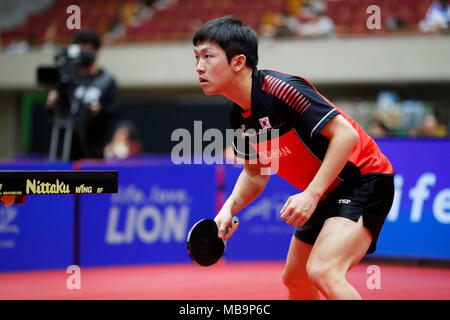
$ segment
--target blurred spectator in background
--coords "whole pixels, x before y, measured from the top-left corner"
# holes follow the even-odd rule
[[[264,19],[259,28],[259,32],[262,37],[277,39],[284,38],[292,38],[294,34],[291,29],[291,22],[292,16],[285,12],[281,12],[279,13],[272,13],[265,15]]]
[[[309,22],[301,23],[297,28],[297,32],[300,37],[313,38],[326,37],[330,37],[334,36],[334,24],[330,17],[327,16],[324,10],[321,10],[316,12],[316,13]]]
[[[408,136],[411,137],[440,138],[446,137],[447,133],[445,127],[439,124],[436,116],[434,112],[426,114],[423,119],[423,122],[420,126],[412,127],[408,130]]]
[[[44,51],[50,52],[54,52],[57,46],[56,47],[57,38],[56,40],[57,35],[57,31],[58,31],[56,23],[52,23],[46,30],[44,34],[44,42],[41,46],[41,50]]]
[[[419,27],[422,32],[435,32],[437,33],[442,32],[446,32],[450,29],[448,28],[450,21],[450,7],[447,0],[439,0],[433,2],[429,8],[427,12],[424,20],[420,21]]]
[[[79,105],[78,111],[75,116],[75,123],[70,160],[75,160],[83,158],[103,158],[103,151],[105,146],[110,138],[113,127],[116,120],[118,90],[114,78],[106,72],[98,67],[96,62],[101,43],[99,35],[93,30],[88,29],[77,32],[73,40],[73,44],[79,44],[81,51],[81,63],[77,73],[72,97]],[[58,104],[58,91],[54,89],[49,92],[47,100],[47,108],[51,113]]]
[[[373,119],[370,123],[368,129],[368,134],[372,137],[374,138],[379,137],[385,137],[389,135],[389,131],[387,127],[382,120],[378,119]]]
[[[132,122],[128,121],[124,121],[119,124],[115,130],[111,141],[106,146],[104,150],[104,159],[123,159],[136,156],[142,152],[142,148],[140,140],[138,134],[136,126]]]
[[[329,37],[334,36],[335,25],[331,18],[326,15],[326,11],[327,7],[325,2],[321,0],[311,0],[305,2],[301,8],[298,11],[295,22],[289,25],[295,35],[300,38],[308,38]]]
[[[17,39],[11,42],[6,48],[6,53],[9,54],[21,54],[26,53],[29,49],[30,46],[29,45],[27,41],[23,39],[17,38]]]
[[[156,0],[146,0],[143,2],[138,3],[138,5],[137,12],[131,16],[129,18],[139,21],[137,22],[141,22],[148,19],[153,15],[153,11],[152,9],[153,5],[158,1]]]
[[[439,124],[436,116],[434,113],[430,113],[425,116],[425,117],[423,125],[423,136],[426,137],[444,137],[446,136],[446,132],[445,127]]]
[[[439,129],[437,120],[434,114],[427,114],[425,117],[423,125],[423,135],[427,137],[437,137]]]
[[[280,13],[273,13],[265,16],[260,26],[259,32],[261,36],[276,39],[289,37],[288,38],[296,37],[299,38],[310,38],[329,37],[333,36],[335,27],[333,21],[326,14],[326,3],[321,0],[309,0],[311,1],[300,2],[301,6],[295,8],[295,6]]]

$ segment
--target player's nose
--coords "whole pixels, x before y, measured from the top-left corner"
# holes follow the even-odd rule
[[[204,63],[202,63],[201,59],[197,62],[196,66],[196,70],[198,74],[203,73],[205,72],[205,68]]]

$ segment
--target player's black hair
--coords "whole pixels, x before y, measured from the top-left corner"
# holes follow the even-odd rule
[[[246,57],[246,65],[252,68],[252,69],[256,67],[258,62],[258,40],[256,32],[251,28],[243,23],[234,16],[227,16],[219,18],[213,19],[205,23],[195,34],[193,38],[193,42],[194,46],[208,41],[218,45],[225,51],[229,64],[235,55],[244,54]]]
[[[94,30],[90,29],[86,29],[80,31],[75,34],[73,41],[74,44],[90,44],[94,47],[95,51],[99,49],[101,45],[101,41],[100,37]]]

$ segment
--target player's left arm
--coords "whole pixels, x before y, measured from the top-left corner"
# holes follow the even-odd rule
[[[314,178],[309,185],[303,192],[290,197],[283,207],[280,213],[283,220],[295,226],[302,225],[308,220],[314,211],[320,199],[344,167],[357,143],[359,137],[357,132],[347,120],[342,115],[337,115],[332,119],[321,129],[320,134],[326,137],[329,142],[328,148],[323,161],[319,169]]]

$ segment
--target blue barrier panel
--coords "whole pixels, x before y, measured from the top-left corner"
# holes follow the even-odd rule
[[[191,226],[200,219],[214,217],[215,199],[215,167],[204,165],[177,165],[156,163],[146,165],[144,160],[143,161],[119,162],[102,166],[91,164],[82,164],[81,169],[86,170],[119,169],[119,190],[118,194],[100,195],[95,198],[81,195],[80,206],[80,266],[93,266],[190,262],[186,247],[187,234]]]
[[[396,172],[395,182],[396,190],[394,204],[381,232],[375,256],[450,260],[450,140],[390,139],[381,139],[377,141],[383,153],[388,156]],[[300,192],[277,176],[272,176],[264,192],[251,204],[238,214],[241,224],[237,232],[228,240],[226,255],[228,260],[284,260],[293,228],[283,222],[279,217],[280,209],[290,195]],[[226,198],[230,195],[241,169],[226,165],[225,194]]]
[[[446,139],[441,140],[437,139],[381,139],[377,141],[382,151],[390,159],[396,173],[395,180],[396,190],[394,203],[392,208],[381,232],[375,255],[379,256],[450,260],[450,140]]]
[[[24,205],[0,206],[0,271],[10,271],[65,268],[73,264],[73,247],[74,195],[47,195],[37,196],[33,195],[28,197]],[[0,163],[0,170],[72,170],[72,163],[64,163],[34,163],[26,162],[27,164],[16,163],[12,164]]]
[[[240,220],[240,225],[238,229],[228,241],[227,239],[225,258],[230,261],[237,260],[241,261],[264,260],[285,260],[294,228],[280,219],[279,212],[289,196],[301,192],[277,175],[272,175],[263,193],[252,203],[237,214]],[[243,167],[235,167],[227,164],[225,171],[225,196],[228,198]]]

